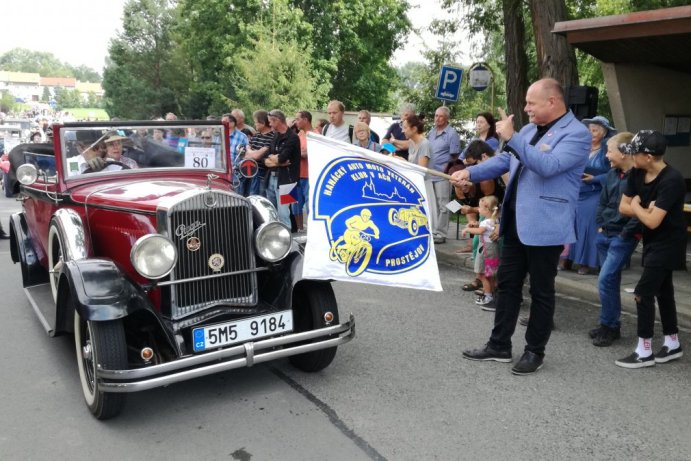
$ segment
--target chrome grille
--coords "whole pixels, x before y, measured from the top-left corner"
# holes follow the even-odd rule
[[[227,193],[215,191],[204,191],[171,206],[168,211],[168,226],[170,238],[175,242],[178,253],[178,262],[171,276],[171,281],[182,281],[171,285],[171,318],[178,319],[218,304],[231,304],[235,306],[251,306],[257,304],[257,284],[256,269],[252,240],[252,211],[250,203],[244,198]],[[213,255],[221,255],[224,261],[223,266],[217,270],[212,269],[209,262]],[[199,239],[199,250],[193,251],[188,248],[188,240],[194,237]]]

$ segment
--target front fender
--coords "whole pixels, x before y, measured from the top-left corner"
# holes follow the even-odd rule
[[[60,284],[67,283],[69,291],[74,302],[74,307],[82,318],[86,320],[97,321],[113,320],[125,317],[131,313],[140,309],[154,310],[144,292],[138,286],[125,276],[111,260],[99,259],[83,259],[64,262]],[[64,305],[59,298],[58,306]],[[58,293],[65,293],[61,288]]]
[[[29,234],[25,214],[22,212],[11,214],[9,227],[10,239],[10,253],[13,263],[20,263],[22,274],[23,287],[28,287],[48,282],[48,274],[46,270],[40,263]]]

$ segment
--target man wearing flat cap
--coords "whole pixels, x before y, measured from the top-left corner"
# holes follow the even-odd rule
[[[78,130],[75,135],[76,139],[76,145],[79,155],[69,159],[68,175],[80,174],[89,169],[96,171],[102,169],[103,165],[101,165],[105,151],[105,147],[102,142],[103,140],[102,132],[99,130]]]
[[[683,355],[678,336],[677,318],[672,271],[686,269],[686,227],[683,215],[683,208],[685,192],[685,181],[680,172],[665,162],[663,156],[666,149],[666,139],[660,132],[651,130],[638,131],[630,143],[620,146],[621,151],[634,157],[634,168],[630,175],[621,200],[619,210],[621,214],[638,218],[643,227],[643,273],[634,290],[637,312],[638,345],[632,354],[614,362],[618,366],[630,369],[648,367],[678,359]],[[664,338],[664,343],[654,355],[652,350],[655,316],[655,298],[658,303]]]

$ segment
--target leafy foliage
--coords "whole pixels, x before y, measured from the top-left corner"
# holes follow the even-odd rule
[[[348,110],[368,109],[377,111],[392,109],[391,96],[398,83],[395,71],[388,62],[394,51],[400,46],[412,27],[406,14],[410,6],[406,0],[291,0],[292,5],[303,10],[305,20],[313,26],[312,41],[314,48],[312,54],[317,70],[325,74],[331,84],[329,98],[343,101]]]
[[[68,107],[75,107],[77,108],[82,107],[82,99],[80,93],[77,89],[56,88],[54,98],[56,102],[58,110],[61,110]]]
[[[179,95],[185,91],[186,83],[179,60],[174,59],[175,44],[172,38],[172,27],[175,21],[172,6],[168,0],[131,0],[124,6],[123,31],[116,39],[112,40],[109,50],[109,62],[104,72],[103,86],[106,93],[105,107],[111,116],[135,119],[147,119],[170,111],[179,113]]]
[[[0,70],[19,72],[38,73],[43,77],[74,77],[78,80],[85,82],[100,82],[101,78],[98,72],[87,66],[82,65],[76,67],[62,62],[51,53],[30,50],[22,48],[15,48],[0,55]]]
[[[3,92],[0,98],[0,112],[9,113],[14,109],[15,105],[15,97],[8,92]]]
[[[123,33],[111,43],[109,60],[103,77],[109,112],[122,117],[138,117],[151,116],[171,110],[188,118],[200,118],[211,113],[218,114],[238,105],[248,112],[252,109],[277,107],[290,108],[321,107],[331,98],[341,99],[349,109],[364,107],[374,110],[391,108],[391,94],[397,82],[395,72],[387,62],[410,26],[405,13],[409,4],[397,0],[309,1],[283,0],[180,0],[176,2],[163,0],[130,0],[125,7]],[[134,97],[139,101],[137,109],[127,103]]]
[[[301,11],[290,8],[283,0],[275,1],[271,5],[272,12],[270,20],[257,22],[249,28],[249,33],[252,38],[250,46],[243,49],[234,57],[235,77],[232,82],[234,100],[228,100],[229,105],[242,107],[251,111],[261,108],[271,109],[278,108],[290,113],[300,109],[317,107],[326,101],[330,84],[320,79],[313,62],[310,42],[300,42],[295,29],[302,28],[304,33],[308,33],[311,28],[309,24],[303,22]]]

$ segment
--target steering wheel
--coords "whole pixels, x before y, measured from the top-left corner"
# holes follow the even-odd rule
[[[114,161],[106,161],[104,168],[101,170],[94,170],[90,167],[88,167],[81,173],[83,174],[92,173],[96,171],[102,171],[112,165],[119,166],[121,167],[121,170],[127,169],[131,169],[129,166],[119,161],[112,160]]]

